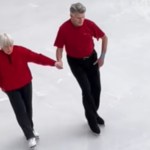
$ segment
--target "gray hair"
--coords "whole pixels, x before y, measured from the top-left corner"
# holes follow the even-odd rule
[[[13,46],[14,42],[12,38],[9,34],[3,33],[1,34],[0,35],[0,47],[1,49],[6,47]]]
[[[86,9],[86,8],[83,4],[79,3],[75,3],[71,5],[70,9],[70,13],[85,13]]]

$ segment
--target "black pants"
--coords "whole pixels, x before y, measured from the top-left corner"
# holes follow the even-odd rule
[[[12,91],[6,92],[7,96],[8,95],[10,102],[12,106],[18,122],[23,131],[26,138],[27,139],[32,138],[30,137],[34,137],[33,130],[32,112],[32,83],[30,83],[25,86],[19,89]]]
[[[78,59],[67,56],[68,63],[70,67],[72,72],[79,84],[81,88],[82,92],[83,105],[85,110],[85,115],[89,123],[90,122],[96,123],[96,122],[98,115],[97,111],[99,107],[100,101],[101,84],[100,81],[100,73],[99,69],[98,64],[94,65],[93,63],[97,60],[97,53],[94,51],[90,56],[86,58]]]

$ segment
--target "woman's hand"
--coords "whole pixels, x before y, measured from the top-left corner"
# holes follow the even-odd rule
[[[61,61],[56,61],[55,63],[55,67],[58,69],[63,69],[63,62]]]

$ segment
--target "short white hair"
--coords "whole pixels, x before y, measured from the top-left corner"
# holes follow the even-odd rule
[[[0,48],[2,49],[6,47],[13,46],[14,42],[12,38],[9,34],[3,33],[1,34],[0,35]]]
[[[78,2],[79,3],[75,3],[71,5],[70,9],[70,13],[85,13],[86,11],[86,7],[82,4]]]

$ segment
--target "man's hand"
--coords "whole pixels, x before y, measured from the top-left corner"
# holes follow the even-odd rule
[[[58,69],[63,69],[63,62],[61,61],[56,61],[55,63],[55,67]]]
[[[104,63],[104,58],[99,57],[101,58],[98,59],[98,63],[99,67],[102,67]]]

